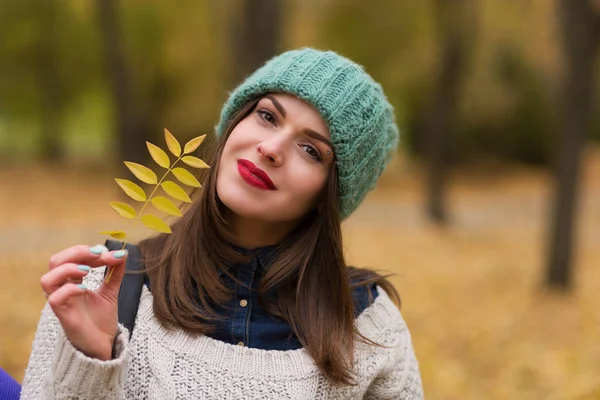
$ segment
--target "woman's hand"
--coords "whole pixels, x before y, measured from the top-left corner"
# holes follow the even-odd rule
[[[125,250],[110,252],[103,246],[99,245],[91,247],[84,245],[79,245],[64,250],[53,255],[48,263],[50,271],[41,277],[41,285],[50,306],[59,320],[67,337],[75,348],[90,357],[105,360],[111,359],[113,341],[118,331],[118,296],[121,283],[124,273],[127,254]],[[108,284],[104,281],[97,291],[88,291],[86,287],[81,284],[83,278],[87,275],[91,268],[99,267],[105,265],[115,269]]]

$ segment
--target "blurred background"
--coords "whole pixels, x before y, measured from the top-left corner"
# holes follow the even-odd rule
[[[120,161],[127,160],[150,164],[144,142],[148,140],[166,149],[162,129],[167,128],[182,142],[213,130],[228,92],[266,59],[284,50],[305,46],[334,50],[362,64],[384,88],[395,108],[403,143],[377,188],[343,226],[349,263],[391,271],[403,299],[402,312],[410,327],[428,399],[600,399],[600,114],[593,111],[598,107],[597,53],[600,36],[600,2],[592,0],[375,0],[262,0],[158,1],[2,0],[0,10],[0,366],[20,381],[24,375],[39,314],[45,302],[38,282],[52,254],[71,245],[104,243],[100,230],[122,229],[139,239],[152,233],[119,217],[107,204],[121,196],[113,177],[133,178]]]

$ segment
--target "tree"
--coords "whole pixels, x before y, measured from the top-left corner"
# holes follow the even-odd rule
[[[242,0],[241,15],[241,20],[234,25],[233,38],[234,68],[233,73],[235,81],[239,81],[246,75],[251,73],[263,63],[279,52],[281,28],[281,18],[283,2],[279,0]]]
[[[61,125],[64,98],[59,71],[59,59],[60,55],[57,48],[58,40],[57,30],[58,26],[58,1],[50,0],[39,4],[35,12],[39,22],[37,40],[37,50],[36,75],[39,88],[41,124],[41,158],[47,162],[56,162],[62,158],[59,133]]]
[[[570,287],[572,278],[572,254],[575,241],[575,214],[578,195],[581,153],[590,125],[595,64],[600,36],[600,15],[597,8],[588,0],[557,0],[562,49],[565,68],[561,84],[562,93],[559,114],[561,118],[559,140],[555,178],[554,199],[550,232],[548,261],[546,275],[546,281],[549,286],[565,290]]]
[[[103,43],[109,82],[114,100],[116,118],[118,142],[118,151],[119,159],[140,161],[144,159],[146,152],[142,143],[144,143],[144,134],[140,128],[140,121],[135,104],[132,83],[132,75],[126,57],[117,13],[116,0],[97,0],[96,4],[101,35]]]
[[[449,138],[454,126],[453,122],[456,111],[456,107],[465,73],[465,67],[470,46],[469,39],[474,37],[474,22],[473,5],[470,0],[435,0],[435,17],[441,49],[436,80],[425,120],[424,132],[424,151],[427,164],[427,213],[436,223],[445,223],[447,219],[447,214],[445,205]]]

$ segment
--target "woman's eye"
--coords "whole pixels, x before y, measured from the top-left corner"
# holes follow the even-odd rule
[[[269,123],[275,125],[277,120],[276,119],[275,115],[269,111],[262,109],[260,110],[258,110],[257,113],[259,114],[260,118]]]
[[[303,145],[300,147],[303,147],[305,151],[309,156],[310,157],[317,161],[321,161],[321,157],[319,151],[315,148],[313,146],[307,145]]]

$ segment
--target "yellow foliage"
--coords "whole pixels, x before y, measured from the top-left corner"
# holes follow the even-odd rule
[[[149,184],[157,184],[158,179],[155,173],[150,169],[140,164],[135,163],[127,161],[123,162],[137,178],[143,182]]]
[[[151,201],[154,206],[158,209],[170,215],[177,216],[182,216],[182,213],[173,202],[169,199],[165,197],[161,196],[155,196]]]
[[[165,139],[168,147],[172,154],[178,157],[181,155],[181,147],[179,143],[173,135],[166,128],[164,129]]]
[[[120,231],[116,230],[118,231],[101,231],[100,234],[105,234],[109,235],[114,238],[118,240],[123,240],[127,237],[125,232],[124,231]]]
[[[195,168],[210,168],[204,161],[196,157],[192,156],[186,156],[182,158],[182,161],[188,165]]]
[[[170,161],[168,156],[166,152],[159,147],[149,142],[146,142],[149,151],[151,156],[156,163],[160,166],[166,169],[170,168]]]
[[[108,204],[123,217],[130,219],[138,219],[148,228],[160,233],[172,233],[168,224],[159,217],[152,214],[143,214],[149,202],[159,210],[169,215],[181,217],[183,215],[180,209],[169,199],[163,196],[153,196],[159,186],[170,196],[182,202],[191,203],[191,199],[184,189],[176,183],[165,179],[168,173],[172,172],[178,180],[188,186],[198,188],[202,186],[196,177],[184,168],[174,166],[180,161],[197,168],[209,168],[207,164],[199,158],[191,156],[182,156],[181,151],[181,146],[175,137],[165,127],[164,131],[165,141],[169,151],[178,158],[171,164],[169,157],[164,150],[150,142],[146,142],[148,150],[153,160],[160,166],[167,170],[160,180],[151,169],[143,165],[127,161],[123,162],[139,181],[156,186],[148,197],[144,190],[134,182],[125,179],[115,178],[116,182],[129,197],[136,201],[144,202],[138,214],[133,207],[126,203],[113,201]],[[202,135],[187,142],[185,146],[185,154],[195,151],[203,141],[206,135]],[[128,235],[123,231],[102,231],[101,233],[123,241],[123,249],[126,244],[124,240]],[[105,281],[110,281],[113,271],[111,269]]]
[[[134,200],[142,202],[142,201],[146,201],[146,195],[143,189],[138,185],[126,179],[114,178],[117,183],[128,196]]]
[[[172,197],[176,199],[184,202],[191,203],[191,199],[183,189],[177,183],[170,181],[164,181],[161,185],[162,189],[168,194]]]
[[[136,218],[136,214],[135,209],[128,204],[126,203],[113,201],[109,203],[110,206],[118,212],[121,216],[131,219]]]
[[[206,136],[206,134],[201,136],[200,136],[190,140],[186,144],[184,148],[184,153],[187,154],[191,153],[197,149],[204,140]]]
[[[172,169],[172,172],[180,182],[192,187],[201,187],[201,185],[199,181],[188,171],[183,168],[178,167]]]
[[[600,335],[600,229],[600,152],[587,149],[581,176],[582,197],[580,202],[574,286],[570,294],[545,293],[541,284],[545,263],[546,207],[548,192],[548,173],[542,170],[507,165],[500,174],[477,167],[454,172],[449,192],[453,219],[449,227],[432,226],[423,216],[422,171],[416,164],[391,165],[376,189],[344,224],[344,244],[348,263],[394,273],[392,279],[402,298],[402,314],[410,331],[423,378],[426,399],[495,400],[595,400],[600,399],[600,353],[598,342]],[[147,228],[135,220],[124,220],[106,205],[113,195],[114,184],[109,180],[94,181],[83,171],[55,167],[35,168],[25,166],[21,168],[0,168],[0,228],[7,232],[0,244],[4,260],[0,262],[0,280],[7,283],[0,292],[0,350],[0,366],[22,382],[39,316],[45,302],[39,286],[39,277],[47,272],[47,257],[59,250],[80,242],[95,244],[96,231],[123,222],[130,239],[146,237]],[[78,198],[80,203],[65,202],[65,198]]]
[[[155,231],[163,233],[172,233],[170,228],[163,220],[158,217],[151,214],[147,214],[141,217],[141,221],[149,228]]]

